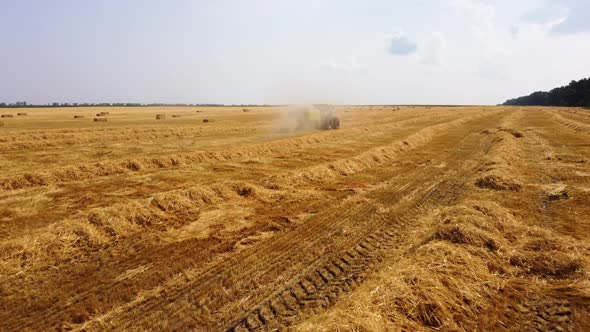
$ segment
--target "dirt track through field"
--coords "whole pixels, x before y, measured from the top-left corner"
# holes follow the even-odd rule
[[[343,128],[337,131],[298,133],[296,137],[261,132],[275,126],[260,115],[247,130],[233,123],[253,114],[229,110],[222,113],[228,124],[220,122],[204,127],[185,126],[177,133],[169,126],[135,129],[113,127],[96,132],[108,142],[127,136],[127,141],[113,150],[120,158],[101,160],[87,153],[94,145],[93,128],[49,129],[26,129],[29,137],[19,140],[16,129],[0,134],[0,151],[11,151],[11,140],[35,156],[44,146],[59,154],[61,144],[71,146],[85,156],[80,165],[45,167],[33,164],[26,171],[14,169],[1,179],[0,200],[5,201],[0,230],[2,266],[0,285],[0,328],[4,330],[76,329],[81,330],[217,330],[250,331],[299,326],[307,320],[327,313],[380,270],[394,252],[402,252],[416,240],[407,236],[418,231],[423,217],[476,196],[500,202],[530,223],[584,241],[580,233],[590,229],[579,217],[590,213],[584,205],[590,190],[589,148],[584,115],[561,110],[505,108],[387,108],[342,108]],[[196,152],[172,147],[157,154],[150,148],[127,156],[128,144],[147,144],[155,139],[180,140],[197,135],[207,138],[195,143]],[[276,109],[254,109],[253,113],[277,119]],[[218,137],[226,142],[219,145],[207,142]],[[114,196],[112,188],[122,189]]]

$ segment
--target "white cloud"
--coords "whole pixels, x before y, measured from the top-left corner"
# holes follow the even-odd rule
[[[389,45],[388,48],[388,52],[393,55],[398,55],[402,56],[409,55],[415,53],[418,49],[417,43],[411,40],[404,36],[402,31],[398,31],[391,34],[387,37]]]
[[[552,29],[561,23],[566,18],[559,18],[555,20],[542,23],[528,22],[522,23],[517,26],[518,34],[513,37],[522,41],[543,41],[551,33]]]
[[[360,64],[356,56],[352,55],[339,60],[332,58],[328,61],[322,64],[321,68],[329,71],[347,73],[355,74],[356,73],[363,73],[367,70],[366,66]]]
[[[489,58],[485,59],[479,64],[478,69],[478,74],[482,77],[486,79],[493,80],[507,80],[511,77],[511,73],[509,69],[509,61],[504,57],[496,57],[494,58]]]
[[[518,25],[514,25],[510,27],[510,33],[513,38],[518,38],[519,32],[520,34],[520,29]]]
[[[456,14],[460,16],[469,23],[474,34],[480,37],[485,37],[493,31],[496,17],[496,11],[495,7],[486,3],[476,0],[449,0],[449,4]]]
[[[570,14],[570,9],[562,3],[554,1],[546,2],[542,5],[531,10],[524,14],[516,26],[518,33],[513,36],[522,40],[540,40],[545,38],[556,27],[563,23]]]
[[[527,23],[546,24],[554,21],[560,19],[566,18],[571,10],[563,3],[554,1],[547,2],[546,0],[542,5],[535,8],[529,11],[522,16],[522,21]]]
[[[531,10],[522,17],[522,25],[530,24],[539,26],[548,33],[556,35],[574,34],[590,31],[590,20],[586,17],[590,11],[590,2],[586,0],[556,0],[552,1],[546,1],[541,5]]]
[[[572,34],[590,31],[590,21],[588,18],[588,13],[590,13],[590,2],[587,0],[563,0],[568,9],[568,13],[565,19],[551,29],[551,33],[558,34]]]
[[[497,17],[497,9],[490,4],[477,0],[448,0],[451,7],[455,13],[470,29],[471,41],[463,41],[469,48],[462,48],[471,53],[469,57],[472,62],[473,67],[469,69],[478,76],[487,80],[505,80],[510,77],[510,58],[514,52],[511,48],[510,40],[516,38],[522,34],[521,26],[512,26],[512,28],[500,27],[498,22],[501,18]]]
[[[443,53],[447,47],[447,42],[445,37],[443,33],[436,30],[425,43],[423,50],[420,55],[420,59],[423,64],[432,65],[438,66],[444,64]]]
[[[451,8],[457,17],[458,21],[463,23],[468,27],[467,31],[471,34],[472,40],[469,46],[473,48],[475,47],[482,50],[485,56],[498,51],[502,52],[501,48],[501,44],[496,26],[496,8],[493,6],[478,0],[448,0]]]

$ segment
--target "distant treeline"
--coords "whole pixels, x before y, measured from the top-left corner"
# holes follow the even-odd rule
[[[578,107],[590,107],[590,78],[572,82],[566,86],[556,88],[548,92],[541,91],[535,92],[530,95],[508,100],[502,105],[533,106],[555,106]]]
[[[25,101],[12,103],[0,102],[0,108],[35,108],[68,107],[145,107],[164,106],[187,107],[229,107],[233,106],[242,107],[269,106],[274,106],[272,105],[265,105],[241,104],[237,105],[215,104],[194,104],[176,103],[172,104],[162,103],[152,103],[148,104],[136,103],[60,103],[56,102],[48,104],[29,104]]]

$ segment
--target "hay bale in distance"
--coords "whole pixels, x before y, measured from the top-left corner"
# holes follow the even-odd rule
[[[181,115],[175,114],[173,114],[172,117],[175,118],[181,117]]]
[[[245,108],[243,108],[242,111],[245,112],[249,112],[252,110]]]
[[[85,116],[83,115],[74,115],[74,119],[85,118]]]
[[[29,115],[25,112],[21,112],[17,113],[17,116],[25,116]]]
[[[100,114],[105,115],[109,115],[110,113],[111,112],[107,112],[103,111],[104,112],[100,112]]]
[[[13,116],[13,114],[2,114],[0,117],[3,118],[12,118]]]
[[[156,120],[161,120],[165,119],[165,114],[156,114]]]
[[[97,117],[98,118],[94,118],[93,121],[96,122],[107,122],[108,120],[107,118]]]
[[[203,118],[203,123],[207,123],[211,121],[210,120],[206,118],[204,120]]]

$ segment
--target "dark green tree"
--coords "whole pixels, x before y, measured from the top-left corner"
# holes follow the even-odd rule
[[[566,86],[553,89],[548,92],[538,91],[526,96],[516,98],[507,100],[503,105],[532,106],[555,106],[578,107],[590,107],[590,79],[586,78],[578,81],[572,81]]]

